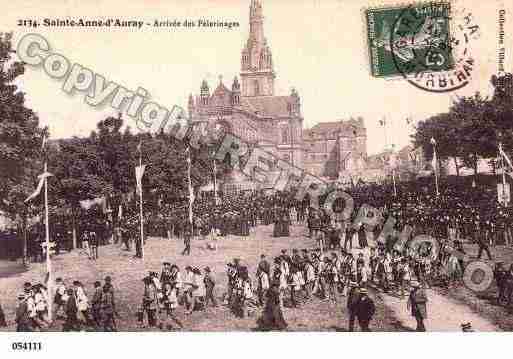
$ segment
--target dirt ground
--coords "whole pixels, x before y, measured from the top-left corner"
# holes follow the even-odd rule
[[[116,244],[100,247],[99,260],[92,261],[78,251],[62,254],[53,259],[54,278],[61,276],[68,285],[74,280],[80,280],[84,285],[87,294],[91,297],[94,281],[101,280],[109,274],[112,278],[115,289],[118,312],[117,325],[120,331],[149,330],[139,328],[135,314],[140,305],[143,291],[142,278],[150,271],[160,271],[163,260],[175,263],[182,269],[187,265],[202,268],[209,265],[216,279],[216,295],[219,301],[226,288],[226,263],[237,257],[247,266],[253,279],[260,254],[265,253],[270,261],[284,248],[291,252],[293,248],[313,248],[317,245],[307,237],[303,226],[293,226],[291,236],[287,238],[272,238],[272,226],[260,226],[247,238],[232,236],[219,240],[218,251],[207,250],[205,241],[193,240],[191,256],[181,256],[183,245],[181,241],[156,238],[150,238],[145,246],[145,260],[133,259],[133,252],[127,252]],[[459,324],[471,321],[475,329],[481,331],[492,331],[506,328],[499,325],[485,313],[475,312],[469,304],[431,289],[428,294],[430,302],[428,309],[430,317],[426,323],[429,330],[442,331],[460,331]],[[346,307],[346,298],[340,295],[337,302],[314,299],[298,308],[284,308],[284,315],[291,331],[346,331],[348,326]],[[183,331],[251,331],[257,328],[256,322],[262,309],[256,308],[252,316],[242,319],[235,317],[224,304],[216,308],[210,308],[185,315],[183,307],[179,307],[176,314],[184,327]],[[406,309],[406,301],[371,290],[369,295],[375,300],[377,311],[370,328],[375,331],[410,331],[414,329],[414,321]],[[45,264],[32,264],[30,271],[15,274],[0,280],[1,303],[9,323],[8,331],[15,331],[14,314],[17,294],[26,280],[34,283],[44,280]],[[51,330],[59,332],[62,328],[62,321],[56,321]]]
[[[247,265],[253,279],[260,254],[265,253],[269,259],[280,254],[281,249],[304,248],[313,248],[316,244],[305,236],[305,232],[302,226],[293,227],[290,238],[271,238],[272,226],[260,226],[246,238],[231,236],[220,240],[217,252],[205,249],[205,241],[193,240],[191,256],[181,256],[182,241],[150,238],[145,247],[145,260],[133,259],[133,252],[127,252],[118,245],[111,245],[100,247],[99,260],[92,261],[78,251],[57,256],[53,259],[54,278],[61,276],[67,284],[79,279],[84,285],[87,293],[91,295],[94,281],[101,280],[108,275],[112,277],[116,291],[118,312],[120,316],[117,320],[118,329],[125,331],[145,330],[138,327],[135,313],[140,305],[143,291],[142,279],[148,271],[160,271],[162,262],[167,261],[175,263],[182,269],[187,265],[203,268],[208,265],[212,270],[216,280],[216,295],[219,301],[226,288],[226,264],[236,257],[240,258],[243,264]],[[291,331],[347,331],[346,298],[340,296],[337,303],[315,299],[299,308],[284,308],[284,315]],[[235,317],[225,305],[195,312],[191,315],[186,315],[182,306],[177,309],[177,316],[187,331],[250,331],[256,328],[256,321],[261,311],[258,307],[251,316],[243,319]],[[0,289],[3,309],[10,324],[7,330],[16,330],[13,321],[17,293],[21,291],[24,281],[37,282],[44,278],[45,264],[33,264],[30,271],[0,279]],[[398,330],[389,318],[380,298],[376,298],[377,312],[371,328],[381,331],[393,331]],[[51,330],[61,330],[62,322],[58,320]]]

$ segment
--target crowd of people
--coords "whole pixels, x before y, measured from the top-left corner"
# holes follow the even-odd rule
[[[395,192],[388,186],[366,185],[346,190],[354,200],[355,210],[350,218],[330,217],[325,210],[310,208],[308,198],[298,202],[292,194],[283,192],[270,194],[255,192],[226,195],[217,203],[208,197],[197,199],[194,205],[194,221],[189,223],[187,202],[178,200],[151,206],[145,215],[148,234],[170,239],[184,239],[184,255],[191,255],[191,238],[218,238],[233,235],[245,238],[255,226],[273,224],[273,237],[290,237],[290,226],[295,223],[308,227],[308,236],[317,240],[318,248],[293,249],[290,257],[286,251],[269,261],[264,253],[253,272],[236,258],[227,265],[226,293],[219,297],[215,293],[216,281],[211,269],[187,266],[182,270],[166,261],[161,273],[151,272],[143,279],[143,298],[136,312],[139,326],[170,329],[183,327],[175,312],[182,305],[186,314],[222,303],[228,306],[235,316],[246,317],[262,309],[258,322],[261,329],[278,330],[288,328],[282,312],[283,306],[294,308],[315,298],[337,302],[346,295],[349,317],[349,330],[353,330],[356,318],[362,330],[369,330],[376,306],[367,294],[370,288],[403,297],[408,296],[408,305],[417,321],[417,330],[425,330],[423,320],[427,314],[424,287],[457,285],[461,282],[466,263],[456,252],[466,253],[464,243],[477,243],[477,259],[485,252],[488,260],[493,260],[489,247],[499,245],[512,246],[511,228],[512,210],[498,203],[489,191],[461,191],[448,187],[437,196],[428,191],[402,184]],[[62,329],[75,330],[85,327],[100,330],[116,330],[113,287],[107,282],[103,286],[96,282],[92,301],[88,300],[82,285],[78,281],[54,298],[57,308],[64,308],[66,318]],[[45,286],[28,284],[20,297],[19,329],[44,328],[48,325],[41,309],[36,310],[36,299],[46,298]],[[113,241],[122,241],[128,251],[135,241],[136,257],[141,249],[138,218],[125,211],[125,216],[116,220],[111,233]],[[513,267],[499,261],[494,264],[499,303],[511,306],[513,297]],[[399,249],[394,246],[405,226],[410,226],[409,239],[419,234],[427,234],[439,241],[440,251],[436,257],[431,246],[421,246],[414,251],[407,246]],[[98,246],[104,242],[105,233],[98,233],[96,225],[81,231],[81,241],[91,259],[98,259]],[[364,203],[375,207],[381,219],[372,229],[356,221],[358,210]],[[394,233],[387,233],[387,238],[379,238],[384,225],[389,217],[395,220]],[[213,243],[209,248],[217,249]]]
[[[56,278],[52,292],[49,293],[46,285],[42,283],[33,284],[29,282],[24,283],[22,292],[18,293],[15,319],[17,331],[26,332],[47,330],[56,320],[62,320],[62,331],[94,330],[109,331],[116,331],[116,323],[115,319],[116,309],[114,292],[111,277],[106,276],[103,284],[99,281],[94,282],[94,292],[90,300],[87,295],[84,286],[80,281],[76,280],[69,285],[65,284],[62,278]]]

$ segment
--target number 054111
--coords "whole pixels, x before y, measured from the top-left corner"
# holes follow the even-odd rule
[[[14,342],[11,344],[12,350],[17,351],[40,351],[42,348],[42,343],[40,342]]]

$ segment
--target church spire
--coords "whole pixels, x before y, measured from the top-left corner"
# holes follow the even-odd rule
[[[263,21],[262,6],[259,0],[252,0],[250,7],[250,35],[249,40],[262,45],[265,41],[263,33]]]
[[[263,32],[263,19],[264,19],[262,7],[260,0],[251,0],[249,16],[249,22],[250,26],[248,39],[244,48],[241,54],[241,68],[242,96],[270,96],[274,95],[274,80],[275,76],[273,66],[272,53]]]

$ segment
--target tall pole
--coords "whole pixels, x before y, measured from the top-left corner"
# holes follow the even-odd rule
[[[294,165],[294,128],[292,123],[291,130],[291,163],[293,167]]]
[[[505,190],[506,183],[505,170],[505,163],[504,159],[502,159],[503,163],[502,180],[503,184],[502,189],[503,194],[504,206],[508,205],[507,204],[507,200]]]
[[[391,149],[392,153],[391,151],[389,162],[391,166],[392,174],[392,178],[394,194],[394,197],[397,197],[397,192],[395,175],[395,171],[397,164],[397,158],[395,152],[395,144],[393,140],[392,139]]]
[[[499,148],[499,155],[501,160],[502,172],[502,191],[503,205],[505,206],[507,205],[506,201],[505,190],[506,180],[505,173],[506,165],[505,160],[502,154],[502,144],[500,141],[498,146]]]
[[[49,224],[48,196],[48,179],[46,175],[44,179],[45,195],[45,217],[46,251],[46,264],[48,276],[47,288],[47,292],[49,297],[48,304],[48,318],[51,323],[52,320],[53,311],[52,313],[53,295],[51,290],[52,284],[52,270],[50,252],[51,247],[50,247]],[[47,161],[45,158],[44,169],[44,173],[48,172],[47,171]]]
[[[397,197],[396,180],[395,179],[395,171],[396,170],[392,169],[392,175],[393,183],[394,197]]]
[[[139,189],[140,209],[140,230],[141,250],[141,258],[144,259],[144,237],[143,216],[143,205],[142,184],[142,177],[141,180],[141,184]],[[139,167],[142,168],[142,152],[140,149],[139,154]]]
[[[433,137],[431,140],[431,142],[433,146],[433,163],[435,175],[435,181],[436,195],[438,198],[439,194],[438,173],[438,161],[436,151],[436,142]]]
[[[389,120],[391,124],[391,143],[390,145],[392,150],[395,151],[395,139],[397,138],[396,136],[395,121],[393,121],[393,117],[392,116]]]
[[[214,195],[215,205],[218,205],[218,201],[217,186],[217,169],[215,157],[213,157],[213,176],[214,182],[213,180],[214,188]]]
[[[438,171],[439,170],[435,169],[435,182],[436,192],[436,196],[439,196],[439,192],[438,175]]]
[[[387,125],[387,121],[385,116],[383,119],[383,124],[385,140],[385,149],[387,149],[388,145],[388,140],[386,127]]]
[[[193,192],[191,178],[191,164],[190,149],[188,146],[187,151],[187,165],[188,163],[187,170],[188,183],[189,191],[189,221],[192,229],[193,223],[193,207],[192,209],[193,201]]]

